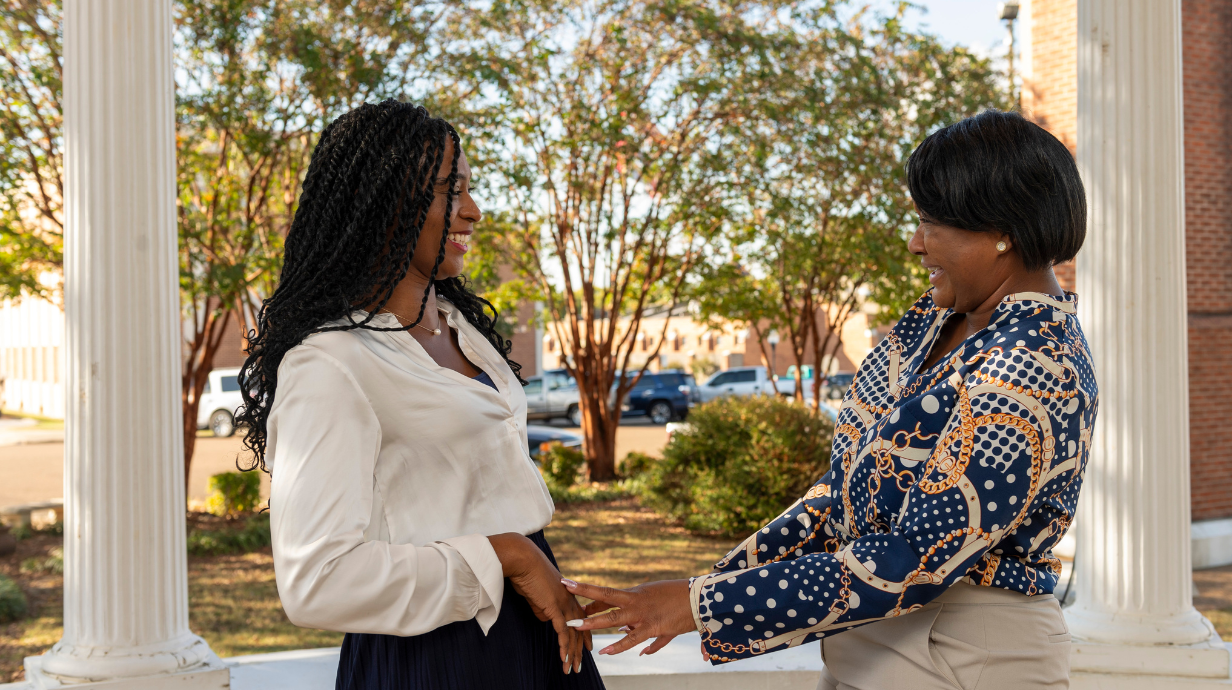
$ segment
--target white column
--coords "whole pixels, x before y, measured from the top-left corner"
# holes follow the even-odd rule
[[[1079,0],[1078,7],[1078,163],[1086,185],[1089,208],[1088,236],[1077,265],[1080,317],[1094,356],[1100,389],[1100,405],[1078,513],[1077,602],[1066,612],[1075,639],[1074,671],[1228,678],[1228,655],[1210,623],[1193,608],[1191,591],[1188,385],[1184,215],[1180,0]]]
[[[65,447],[64,636],[46,656],[27,659],[28,679],[37,687],[57,687],[60,683],[124,688],[226,688],[228,674],[203,640],[189,632],[188,623],[182,435],[179,401],[180,354],[175,175],[175,138],[171,0],[66,0],[64,10],[64,129],[66,169],[65,299],[68,392]]]

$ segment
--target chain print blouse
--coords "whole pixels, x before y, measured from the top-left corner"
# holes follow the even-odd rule
[[[723,663],[801,644],[887,617],[908,614],[931,602],[959,580],[1033,595],[1052,592],[1061,568],[1051,551],[1072,523],[1099,399],[1091,358],[1076,316],[1076,297],[1023,293],[1007,296],[995,311],[987,327],[968,338],[929,369],[922,366],[952,311],[935,306],[929,292],[919,299],[885,339],[864,360],[840,409],[832,450],[832,468],[805,496],[723,558],[712,574],[691,580],[691,598],[704,649],[713,663]]]

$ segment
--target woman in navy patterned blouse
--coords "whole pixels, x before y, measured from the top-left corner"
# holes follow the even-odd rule
[[[725,556],[707,576],[618,590],[566,583],[573,592],[596,599],[587,614],[617,608],[586,620],[581,629],[628,626],[628,636],[600,653],[617,653],[652,637],[651,653],[681,632],[700,630],[703,650],[713,663],[729,662],[821,639],[826,668],[819,688],[1068,688],[1069,636],[1053,592],[1061,568],[1052,551],[1073,520],[1097,408],[1097,386],[1086,342],[1076,316],[1076,296],[1060,289],[1051,266],[1074,258],[1085,236],[1085,196],[1073,159],[1061,142],[1017,114],[989,111],[931,134],[909,158],[906,177],[921,221],[908,246],[921,259],[933,288],[918,300],[862,364],[838,414],[830,471],[805,496]]]

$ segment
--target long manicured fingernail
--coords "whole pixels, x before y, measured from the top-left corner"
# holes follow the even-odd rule
[[[599,654],[602,655],[606,655],[610,654],[612,650],[612,646],[608,646],[601,650],[600,650]]]
[[[575,588],[578,583],[566,578],[562,578],[561,583],[565,586],[569,588]]]
[[[573,619],[575,620],[570,620],[565,623],[569,627],[574,627],[574,628],[582,626],[585,620],[579,619]]]
[[[619,630],[619,632],[629,632],[630,628],[626,625],[627,626],[622,626]]]

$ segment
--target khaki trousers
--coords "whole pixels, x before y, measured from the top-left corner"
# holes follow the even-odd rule
[[[935,601],[913,613],[868,624],[821,640],[821,653],[825,666],[817,690],[1063,690],[1069,687],[1070,635],[1057,601],[1052,595],[1027,596],[1006,590],[958,583]]]

